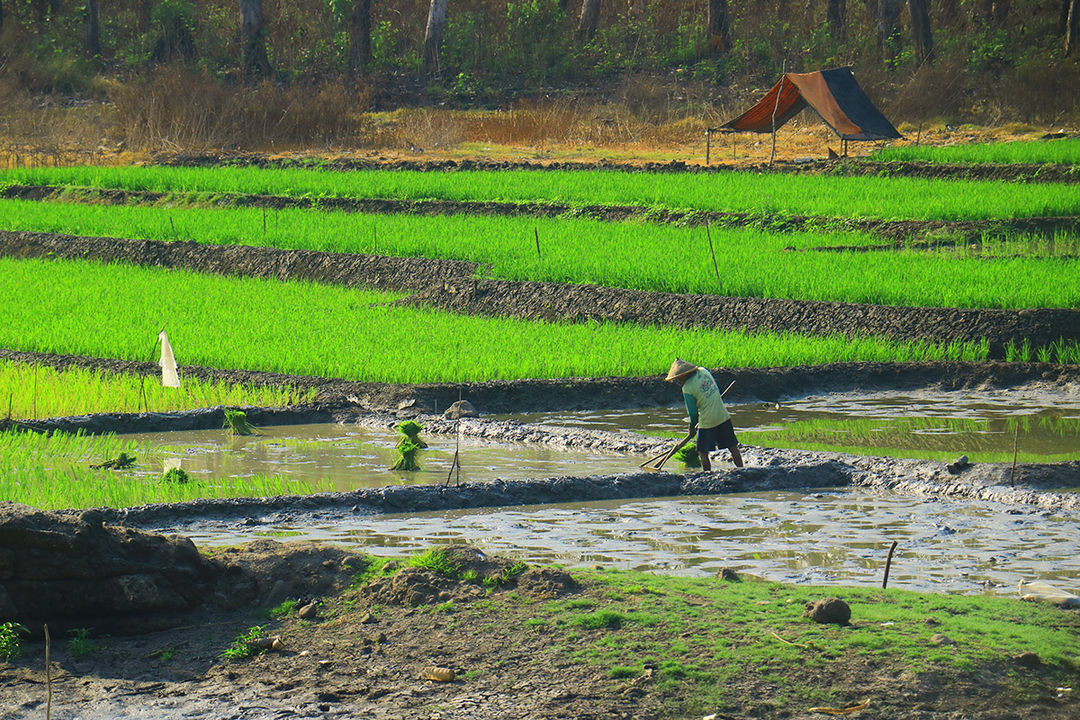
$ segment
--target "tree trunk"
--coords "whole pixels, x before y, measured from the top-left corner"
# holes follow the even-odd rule
[[[717,55],[727,53],[730,48],[729,23],[727,0],[709,0],[708,7],[708,20],[707,24],[708,34],[708,49],[710,55]]]
[[[4,18],[3,13],[3,5],[2,0],[0,0],[0,32],[2,32],[3,26],[3,22]]]
[[[85,7],[85,49],[88,54],[93,57],[101,55],[99,12],[98,0],[87,0]]]
[[[922,63],[932,56],[933,50],[933,40],[927,4],[927,0],[908,0],[908,6],[916,53],[917,62]]]
[[[1010,7],[1010,0],[982,0],[982,5],[981,12],[987,25],[995,29],[999,29],[1004,27],[1008,18]]]
[[[846,0],[828,0],[827,11],[827,21],[834,40],[841,43],[846,42],[847,37],[846,26]]]
[[[876,0],[876,14],[875,18],[877,46],[878,51],[884,58],[887,54],[888,59],[894,59],[897,53],[895,36],[900,13],[900,0]]]
[[[266,49],[261,0],[240,0],[240,7],[242,19],[241,32],[241,66],[245,81],[269,76],[273,71],[269,61]]]
[[[349,51],[349,63],[351,72],[355,77],[367,73],[371,58],[371,19],[370,10],[371,0],[355,0],[350,20]]]
[[[583,0],[578,30],[578,37],[579,43],[585,44],[594,38],[601,10],[600,0]]]
[[[425,35],[423,55],[423,68],[425,72],[439,72],[440,51],[447,20],[447,10],[448,0],[431,0]]]
[[[139,0],[136,7],[136,28],[139,32],[144,34],[149,32],[151,23],[152,11],[152,4],[151,0]]]
[[[1068,4],[1068,11],[1066,23],[1065,42],[1065,52],[1066,56],[1080,54],[1080,0],[1071,0]]]

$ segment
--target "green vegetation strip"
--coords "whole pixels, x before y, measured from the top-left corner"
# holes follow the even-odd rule
[[[234,193],[318,197],[424,199],[523,202],[558,202],[576,205],[613,204],[676,209],[894,219],[929,219],[948,220],[1080,215],[1080,187],[1075,185],[933,180],[900,178],[820,176],[734,172],[711,174],[661,173],[632,173],[596,170],[570,171],[535,171],[523,170],[438,172],[366,170],[341,172],[301,169],[146,167],[84,167],[0,170],[0,183],[75,186],[167,192]]]
[[[697,331],[607,323],[551,323],[461,316],[425,309],[388,306],[398,295],[313,284],[200,275],[196,273],[84,262],[0,259],[0,286],[5,287],[6,321],[0,325],[0,348],[146,361],[162,326],[166,327],[180,366],[187,364],[394,383],[444,381],[650,375],[664,370],[676,354],[710,367],[784,366],[843,361],[985,360],[985,348],[970,344],[897,343],[874,339]]]
[[[75,368],[63,370],[0,360],[0,416],[18,419],[32,419],[106,412],[138,412],[146,407],[156,412],[174,411],[225,405],[233,406],[282,407],[313,401],[315,390],[302,392],[290,387],[247,386],[224,382],[202,381],[196,378],[185,378],[180,389],[162,387],[159,378],[143,378],[133,375]],[[148,351],[145,360],[151,359]]]
[[[951,145],[947,146],[908,146],[884,148],[873,153],[869,159],[884,161],[922,161],[934,163],[972,163],[1080,165],[1080,138],[1048,141],[1023,141]]]
[[[812,248],[824,242],[823,236],[810,233],[774,234],[748,229],[717,229],[709,236],[703,228],[683,228],[636,222],[609,223],[582,219],[538,219],[454,216],[367,215],[294,209],[265,213],[259,209],[165,208],[90,205],[0,200],[0,229],[159,240],[191,240],[214,244],[237,244],[323,251],[466,260],[490,266],[490,274],[501,279],[585,283],[642,290],[913,306],[989,308],[1080,307],[1080,261],[1054,257],[981,258],[908,250],[867,253],[791,253],[786,248]],[[854,246],[877,242],[867,234],[840,235],[842,243]]]
[[[198,479],[180,483],[167,481],[163,476],[163,459],[147,445],[119,438],[113,435],[91,436],[56,433],[49,435],[20,431],[0,431],[0,498],[47,510],[56,509],[102,507],[124,508],[154,503],[171,503],[208,498],[261,497],[329,492],[334,489],[328,481],[317,483],[299,482],[283,477],[258,476],[214,479]],[[135,457],[135,466],[127,470],[95,469],[89,467],[119,457],[121,453]]]

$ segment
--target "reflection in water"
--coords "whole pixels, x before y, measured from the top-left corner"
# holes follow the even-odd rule
[[[378,555],[404,556],[440,543],[467,542],[497,553],[533,562],[558,562],[573,565],[600,564],[625,568],[709,577],[725,566],[773,580],[816,584],[879,585],[887,547],[892,540],[900,542],[890,575],[890,587],[938,591],[1013,593],[1018,579],[1043,579],[1074,590],[1080,589],[1080,517],[978,502],[955,502],[871,494],[858,490],[807,494],[769,493],[588,503],[412,514],[353,516],[339,521],[315,520],[305,524],[285,523],[267,525],[259,532],[271,535],[280,533],[352,544]],[[204,524],[183,528],[198,544],[219,545],[251,540],[250,528]]]

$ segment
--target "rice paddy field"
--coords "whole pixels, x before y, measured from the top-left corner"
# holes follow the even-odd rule
[[[896,305],[983,308],[1080,307],[1080,237],[1035,243],[1018,240],[1005,249],[998,240],[994,250],[953,252],[912,248],[889,251],[832,253],[812,252],[821,245],[869,246],[882,240],[866,233],[773,232],[751,229],[680,227],[638,221],[614,222],[574,218],[384,215],[293,209],[267,212],[256,208],[173,208],[0,200],[0,229],[157,240],[192,240],[203,243],[463,260],[481,263],[485,275],[501,279],[583,283],[652,291]]]
[[[407,200],[435,199],[457,201],[543,202],[579,205],[611,204],[674,209],[863,218],[960,220],[1048,216],[1080,215],[1080,186],[1072,184],[1034,185],[1008,182],[933,180],[911,178],[774,175],[734,171],[703,174],[635,172],[595,170],[563,171],[516,170],[439,172],[368,170],[343,172],[308,169],[264,169],[253,167],[199,168],[144,166],[16,169],[0,171],[0,183],[152,191],[178,194],[248,194],[316,198],[389,198]]]
[[[907,146],[883,148],[871,154],[869,159],[881,161],[919,161],[935,163],[979,163],[1080,165],[1080,138],[1046,141],[1023,141],[951,145],[947,146]]]
[[[1080,217],[1080,185],[736,172],[696,173],[518,169],[450,172],[137,166],[0,170],[0,185],[55,185],[69,190],[43,200],[0,199],[0,230],[476,262],[479,278],[595,285],[644,291],[919,307],[1080,310],[1080,235],[1067,229],[1030,237],[997,229],[979,240],[942,230],[939,242],[886,242],[878,235],[839,228],[844,219],[949,222]],[[121,263],[0,257],[1,349],[147,362],[157,360],[157,333],[165,327],[182,370],[189,365],[396,384],[407,383],[656,375],[677,355],[708,367],[784,367],[845,362],[981,362],[990,358],[988,342],[899,342],[878,337],[822,336],[796,330],[784,333],[717,332],[615,322],[538,321],[471,315],[398,304],[408,294],[286,280],[231,277]],[[216,405],[283,406],[312,401],[315,395],[288,387],[268,388],[186,381],[179,392],[129,376],[0,362],[0,417],[19,419],[99,412],[179,410]],[[192,497],[297,492],[288,478],[202,480],[177,490],[154,480],[126,483],[88,467],[89,458],[123,451],[116,439],[36,440],[7,434],[0,442],[0,497],[16,497],[34,483],[34,497],[51,507],[134,504]],[[614,220],[580,211],[560,217],[346,212],[319,207],[319,198],[431,200],[602,206],[627,205],[658,211],[632,220]],[[887,455],[895,449],[887,428],[853,418],[759,433],[754,442],[787,447],[826,447]],[[934,162],[1076,162],[1072,141],[1028,147],[957,148]],[[1019,338],[1003,351],[1008,362],[1080,363],[1080,345],[1070,340],[1034,348]],[[656,222],[663,211],[749,213],[761,220],[754,227],[732,228]],[[243,208],[232,199],[245,194],[315,200],[308,209]],[[165,193],[154,201],[105,202],[84,188]],[[797,233],[784,227],[784,218],[817,217]],[[56,465],[34,460],[49,455],[72,460]],[[1006,460],[997,448],[985,458]],[[912,426],[907,435],[935,431]]]

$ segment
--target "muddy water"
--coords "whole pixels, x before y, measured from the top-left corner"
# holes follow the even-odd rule
[[[598,474],[636,470],[639,459],[579,451],[560,451],[533,445],[497,445],[466,439],[420,433],[430,447],[418,453],[419,471],[389,471],[397,458],[396,432],[334,424],[313,424],[261,428],[256,436],[234,437],[221,430],[184,431],[125,435],[152,448],[153,463],[147,473],[156,475],[165,468],[178,465],[193,476],[201,478],[287,475],[294,480],[318,483],[328,479],[335,490],[343,491],[394,484],[432,484],[446,482],[457,451],[460,468],[454,467],[453,481],[472,482]]]
[[[1080,388],[1057,387],[1052,390],[1031,386],[1004,390],[950,392],[937,390],[889,391],[866,393],[837,393],[803,397],[775,403],[734,403],[729,406],[741,443],[775,447],[818,446],[822,448],[863,448],[872,453],[876,449],[888,455],[950,459],[963,452],[976,462],[1011,459],[1015,440],[1019,451],[1033,461],[1056,461],[1080,458]],[[627,429],[646,433],[683,432],[686,427],[685,409],[681,406],[627,411],[541,413],[513,417],[526,422],[605,430]]]
[[[890,587],[947,592],[1015,592],[1017,580],[1038,578],[1080,591],[1080,533],[1076,532],[1078,517],[984,503],[963,503],[851,491],[812,493],[770,493],[604,502],[431,513],[369,516],[264,525],[256,529],[204,522],[184,529],[198,544],[217,545],[252,540],[253,534],[288,539],[320,539],[355,545],[361,550],[401,557],[439,543],[468,542],[490,551],[534,562],[559,562],[574,566],[598,563],[617,567],[708,577],[724,566],[771,580],[821,584],[879,585],[888,544],[895,539],[899,544],[890,575]]]

